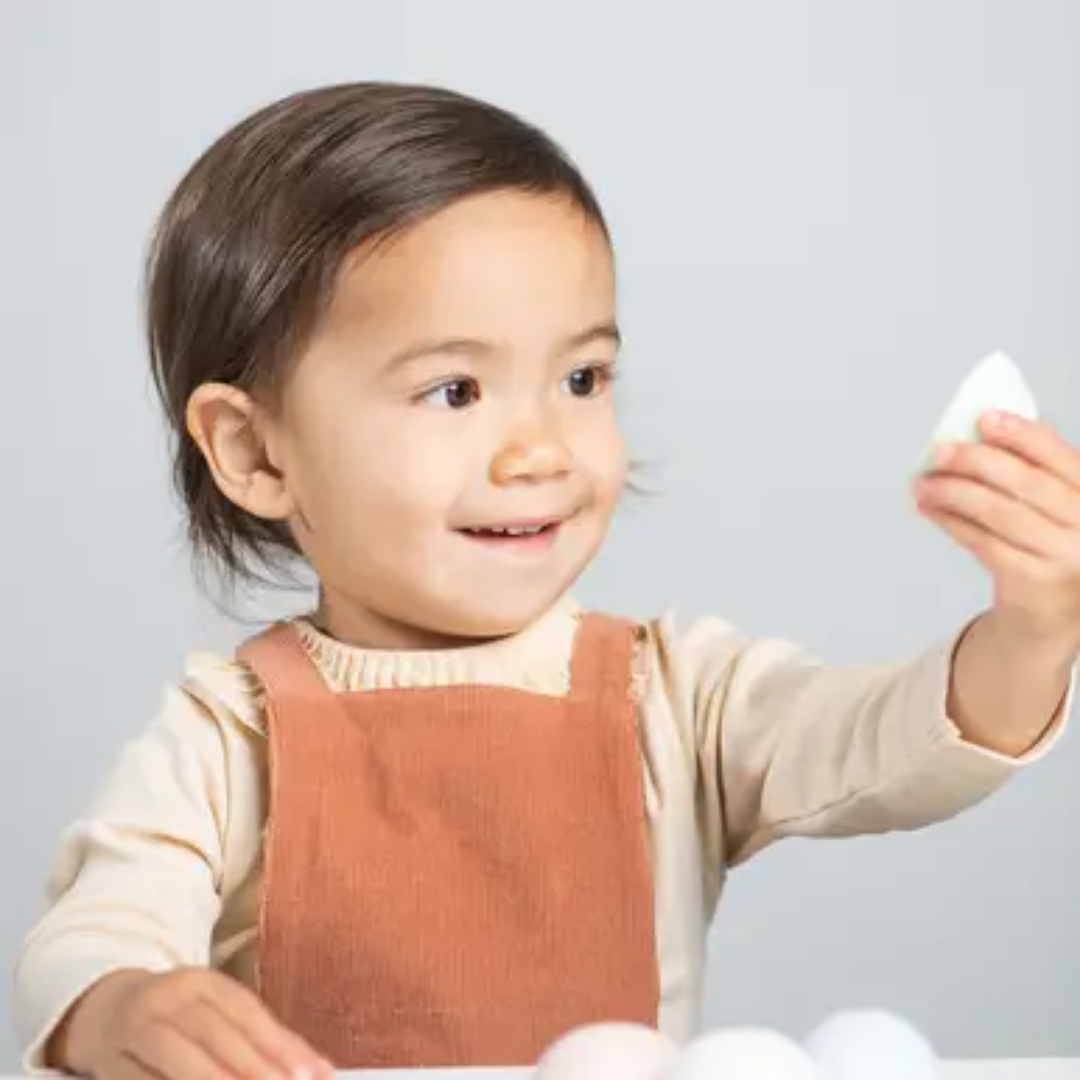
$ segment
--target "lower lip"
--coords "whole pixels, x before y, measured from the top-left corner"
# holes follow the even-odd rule
[[[515,535],[490,533],[476,533],[463,530],[459,534],[476,544],[487,549],[526,554],[546,551],[551,548],[555,541],[560,528],[560,525],[553,525],[537,533]]]

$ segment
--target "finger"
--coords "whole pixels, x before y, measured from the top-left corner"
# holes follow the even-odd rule
[[[1055,523],[1070,528],[1080,528],[1080,490],[1074,489],[1055,474],[1008,449],[985,443],[955,443],[939,447],[934,454],[935,473],[958,476],[979,481],[1025,503]]]
[[[248,1080],[291,1080],[293,1073],[281,1064],[271,1055],[262,1051],[249,1034],[209,1001],[199,998],[186,1007],[178,1020],[187,1036],[200,1045],[206,1053],[231,1075]]]
[[[1067,441],[1049,423],[1029,420],[1006,413],[990,412],[980,419],[980,429],[985,439],[992,444],[1011,450],[1035,464],[1043,467],[1074,489],[1080,490],[1080,452]]]
[[[926,516],[960,546],[971,554],[993,575],[1030,573],[1037,557],[1010,545],[978,525],[944,511],[926,510]]]
[[[920,509],[945,513],[979,527],[1010,545],[1034,555],[1046,558],[1059,557],[1064,545],[1061,529],[1027,505],[984,484],[961,477],[941,475],[921,478],[915,488]]]
[[[94,1075],[99,1080],[169,1080],[160,1073],[143,1065],[136,1059],[124,1051],[112,1055],[105,1061],[96,1067]]]
[[[122,1052],[125,1057],[143,1069],[164,1080],[222,1080],[231,1076],[205,1050],[169,1021],[157,1020],[137,1026],[131,1034]]]
[[[215,984],[212,997],[208,994],[200,995],[223,1014],[231,1023],[245,1034],[261,1054],[295,1080],[334,1080],[334,1067],[311,1048],[305,1041],[278,1022],[254,993],[228,977],[222,976]]]

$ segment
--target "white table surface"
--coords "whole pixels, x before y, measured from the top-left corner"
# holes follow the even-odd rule
[[[1016,1059],[1012,1060],[947,1062],[942,1064],[942,1080],[1030,1080],[1080,1080],[1080,1059]]]
[[[942,1063],[941,1080],[1080,1080],[1080,1058],[1064,1059],[1044,1059],[1029,1059],[952,1061]],[[531,1073],[530,1069],[490,1069],[358,1070],[341,1072],[342,1080],[524,1080]],[[0,1080],[24,1080],[19,1075],[0,1076]]]
[[[941,1080],[1080,1080],[1080,1058],[1074,1059],[1029,1059],[962,1061],[942,1062]],[[428,1070],[361,1070],[340,1074],[349,1080],[525,1080],[531,1071],[527,1069],[432,1069]]]

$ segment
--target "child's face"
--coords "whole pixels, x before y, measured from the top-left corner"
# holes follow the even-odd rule
[[[602,232],[562,200],[500,192],[459,203],[380,250],[359,254],[342,276],[335,302],[283,393],[281,408],[267,430],[269,458],[279,466],[290,498],[292,528],[322,580],[324,620],[337,635],[381,647],[426,647],[517,631],[547,609],[579,577],[605,537],[626,478],[625,450],[607,377],[617,354],[615,282],[611,252]],[[494,530],[543,526],[539,535],[509,536]]]

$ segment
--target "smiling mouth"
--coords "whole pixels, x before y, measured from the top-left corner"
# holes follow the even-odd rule
[[[472,528],[463,530],[471,535],[482,537],[526,537],[537,536],[558,526],[553,522],[538,525]]]
[[[457,530],[460,534],[473,541],[489,547],[497,547],[510,550],[539,550],[550,546],[564,521],[552,519],[552,520],[489,526],[468,527]]]

